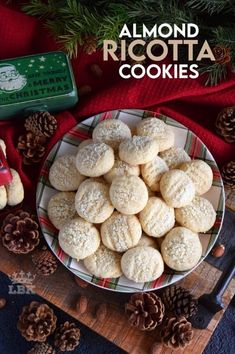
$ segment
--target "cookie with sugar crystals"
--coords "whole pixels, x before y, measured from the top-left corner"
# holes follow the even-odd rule
[[[164,265],[162,257],[159,251],[152,247],[146,246],[138,246],[131,249],[124,253],[121,260],[121,267],[124,274],[127,278],[135,282],[149,282],[154,280],[160,277],[164,270]]]
[[[216,218],[216,213],[212,205],[208,200],[204,198],[199,196],[195,196],[191,203],[186,206],[181,208],[175,209],[175,216],[178,223],[183,226],[186,227],[192,231],[200,233],[206,232],[211,229],[215,222]]]
[[[59,244],[62,250],[71,257],[78,260],[83,259],[94,253],[98,248],[100,244],[100,236],[98,230],[90,223],[79,217],[78,217],[66,223],[59,232],[58,238]]]
[[[161,246],[161,250],[162,256],[166,264],[172,269],[179,271],[186,271],[196,266],[200,259],[202,255],[202,246],[199,238],[197,234],[188,229],[184,227],[175,227],[168,233],[163,241]]]
[[[148,246],[158,249],[158,245],[155,238],[147,236],[145,233],[142,233],[142,235],[139,241],[137,246]]]
[[[140,222],[143,229],[146,234],[153,237],[160,237],[164,235],[171,229],[174,227],[175,221],[174,209],[166,204],[161,198],[155,197],[150,197],[144,209],[140,212],[139,217]]]
[[[6,158],[6,145],[3,139],[0,139],[0,146]]]
[[[103,142],[109,145],[115,150],[117,150],[119,145],[123,140],[131,138],[131,131],[127,124],[126,124],[120,120],[112,119],[107,119],[98,123],[98,124],[94,129],[92,135],[94,142]]]
[[[114,251],[119,252],[124,252],[129,249],[137,245],[141,237],[142,231],[140,223],[138,219],[135,215],[126,215],[115,212],[101,225],[101,238],[104,245],[108,248]]]
[[[149,188],[153,191],[159,191],[160,188],[159,183],[161,178],[163,174],[169,170],[169,169],[165,161],[158,156],[157,155],[154,159],[147,163],[143,165],[141,165],[141,172],[143,179]]]
[[[130,139],[128,139],[122,142],[119,147],[119,155],[120,159],[132,165],[137,165],[144,164],[150,161],[158,154],[159,148],[157,141],[157,140],[151,137],[145,136],[134,136]]]
[[[211,168],[205,161],[201,160],[191,160],[193,161],[183,163],[179,168],[180,169],[186,173],[192,180],[195,186],[196,194],[199,195],[205,194],[211,187],[213,182],[213,173]]]
[[[179,167],[182,163],[190,161],[191,159],[184,149],[180,147],[173,147],[169,149],[160,153],[159,155],[166,163],[169,168],[170,169],[174,169]]]
[[[14,206],[22,202],[24,198],[24,188],[20,177],[17,171],[11,168],[10,170],[13,178],[11,183],[5,186],[7,194],[7,204],[10,206]]]
[[[77,151],[81,150],[82,148],[90,144],[94,143],[93,139],[85,139],[87,140],[83,140],[78,146],[78,147]]]
[[[90,178],[81,183],[76,194],[75,199],[75,208],[79,216],[92,223],[101,223],[110,217],[114,210],[114,208],[111,203],[109,195],[109,186],[101,179],[96,179]]]
[[[121,276],[122,275],[121,264],[121,254],[118,253],[111,250],[107,248],[103,245],[101,244],[99,248],[96,251],[96,252],[89,256],[84,259],[84,264],[85,266],[91,274],[97,277],[106,278],[116,278]]]
[[[114,178],[121,176],[128,176],[132,175],[139,176],[140,174],[140,169],[138,165],[134,166],[135,165],[131,165],[121,160],[117,157],[116,156],[114,164],[110,171],[103,176],[106,181],[111,184]]]
[[[111,185],[109,192],[110,198],[113,206],[121,213],[129,215],[136,214],[140,212],[146,205],[148,200],[148,191],[146,186],[142,179],[137,176],[121,176],[123,177],[118,177],[114,179]]]
[[[76,159],[75,155],[67,155],[69,154],[58,157],[55,161],[54,161],[50,169],[49,174],[49,180],[52,186],[56,189],[60,191],[73,191],[77,190],[80,184],[80,183],[86,178],[80,174],[76,167],[75,163]]]
[[[190,203],[193,199],[195,195],[195,187],[192,181],[185,172],[175,169],[167,172],[163,175],[160,181],[160,191],[165,202],[170,206],[174,208],[179,208],[185,206]]]
[[[52,196],[49,201],[47,210],[48,212],[48,216],[50,220],[55,227],[60,230],[65,224],[67,222],[71,220],[77,216],[77,213],[75,207],[75,193],[73,192],[59,192]]]
[[[5,186],[0,186],[0,210],[4,209],[7,204],[7,194]]]
[[[141,136],[148,136],[156,138],[157,141],[159,145],[159,151],[163,151],[168,149],[172,147],[174,144],[174,133],[171,127],[166,124],[161,120],[157,118],[153,117],[148,117],[150,118],[145,118],[138,123],[137,126],[137,134]]]
[[[104,143],[91,143],[78,150],[76,158],[76,166],[78,170],[82,175],[90,177],[97,177],[101,176],[109,171],[113,167],[114,163],[114,152],[112,148],[108,145]]]

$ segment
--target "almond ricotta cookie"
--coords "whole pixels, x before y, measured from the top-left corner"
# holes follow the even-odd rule
[[[11,183],[5,186],[7,194],[7,204],[10,206],[14,206],[22,202],[24,198],[24,188],[19,175],[17,171],[11,168],[11,172],[13,179]]]
[[[78,150],[77,151],[81,150],[82,148],[90,144],[94,143],[95,142],[91,139],[85,139],[87,140],[83,140],[78,146]]]
[[[172,129],[166,124],[161,120],[154,117],[149,117],[151,118],[146,118],[140,121],[137,126],[137,134],[141,136],[148,136],[156,138],[157,141],[159,145],[159,151],[162,151],[166,150],[170,148],[174,145],[174,133]]]
[[[146,136],[134,136],[130,139],[128,139],[122,142],[119,147],[119,155],[120,159],[128,163],[133,165],[137,165],[144,164],[152,160],[158,153],[159,149],[157,141],[154,138]]]
[[[109,192],[110,198],[113,206],[121,213],[129,215],[136,214],[140,212],[146,205],[148,200],[148,191],[146,186],[142,179],[137,176],[124,176],[122,177],[118,177],[114,179],[111,185]]]
[[[120,252],[124,252],[129,249],[137,245],[142,235],[142,231],[140,223],[138,219],[135,215],[126,215],[115,212],[101,225],[101,238],[104,245],[108,248],[114,251]]]
[[[164,260],[167,265],[172,269],[179,271],[186,271],[191,269],[196,266],[200,259],[202,255],[202,246],[200,242],[199,238],[197,234],[186,228],[182,227],[175,227],[168,233],[162,243],[161,248],[161,252]]]
[[[114,163],[114,152],[111,147],[104,143],[92,143],[85,146],[78,151],[76,158],[76,166],[78,170],[82,175],[90,177],[97,177],[101,176],[109,171],[113,167]]]
[[[73,191],[77,190],[80,184],[85,178],[85,177],[81,175],[77,169],[75,164],[76,158],[74,155],[65,155],[57,158],[53,163],[50,169],[49,174],[49,180],[52,186],[56,189],[60,191]]]
[[[49,201],[47,210],[48,212],[48,216],[50,220],[55,227],[60,230],[65,224],[67,222],[71,220],[77,216],[77,213],[75,207],[75,193],[73,192],[59,192],[52,196]]]
[[[100,244],[100,238],[98,230],[90,223],[86,221],[79,217],[78,217],[66,223],[59,232],[58,238],[59,244],[62,250],[71,257],[77,259],[78,261],[87,257],[94,253],[98,248]]]
[[[149,282],[154,280],[160,277],[164,270],[164,265],[162,257],[159,251],[154,248],[147,246],[138,246],[129,250],[122,256],[121,263],[121,267],[124,274],[127,278],[135,282]]]
[[[205,193],[211,188],[213,180],[213,173],[211,168],[207,163],[202,160],[192,160],[192,161],[184,163],[180,165],[179,169],[183,170],[192,180],[195,186],[196,193],[197,195],[201,195]]]
[[[92,223],[101,223],[110,217],[114,210],[114,208],[111,203],[109,195],[109,189],[108,185],[104,184],[102,180],[96,179],[91,179],[84,180],[79,187],[75,197],[75,208],[79,216]]]
[[[182,163],[190,161],[191,159],[184,149],[180,147],[173,147],[169,149],[160,153],[159,155],[166,163],[169,168],[170,169],[174,169],[179,167]]]
[[[4,209],[7,204],[7,194],[5,186],[0,186],[0,210]]]
[[[147,163],[141,166],[141,172],[143,179],[149,188],[153,191],[159,191],[160,188],[159,183],[161,178],[163,174],[169,170],[169,169],[165,161],[158,156],[157,155],[154,159]]]
[[[175,169],[167,172],[163,175],[160,181],[160,190],[163,198],[168,205],[174,208],[179,208],[185,206],[190,203],[193,199],[195,195],[195,187],[192,181],[185,172]]]
[[[111,184],[114,178],[122,176],[132,176],[130,175],[139,176],[140,174],[140,168],[138,165],[134,166],[127,163],[121,160],[117,157],[116,156],[114,164],[110,171],[103,176],[106,181]]]
[[[101,122],[94,128],[93,132],[92,137],[95,142],[103,142],[111,146],[114,150],[118,149],[119,145],[123,140],[131,138],[131,131],[129,127],[123,122],[119,120],[113,119],[106,119]]]
[[[84,264],[85,266],[91,274],[97,277],[106,278],[116,278],[121,276],[122,275],[121,264],[121,255],[107,248],[103,245],[100,245],[96,252],[89,256],[84,259]]]
[[[3,139],[0,139],[0,146],[6,158],[6,145]]]
[[[143,229],[146,234],[153,237],[160,237],[166,234],[169,230],[173,228],[175,221],[174,209],[166,204],[163,200],[157,197],[151,197],[148,201],[144,209],[140,212],[139,217],[140,222]]]
[[[147,236],[145,233],[142,233],[142,235],[139,241],[137,246],[148,246],[158,249],[158,245],[155,238]]]
[[[192,231],[199,233],[207,232],[214,225],[216,218],[216,213],[211,203],[206,199],[202,197],[196,196],[191,202],[191,203],[184,207],[175,210],[175,216],[178,223],[183,226],[186,227]]]

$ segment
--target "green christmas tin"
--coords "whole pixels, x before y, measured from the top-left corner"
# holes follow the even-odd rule
[[[51,112],[60,111],[72,107],[77,103],[78,99],[76,86],[70,62],[66,54],[60,51],[53,52],[8,59],[0,61],[0,120],[7,119],[17,116],[22,116],[27,115],[35,111],[45,110]]]

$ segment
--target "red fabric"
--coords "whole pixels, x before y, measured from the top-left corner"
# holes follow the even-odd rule
[[[78,58],[72,61],[76,81],[78,86],[88,84],[92,86],[92,93],[88,96],[81,98],[77,106],[70,112],[63,112],[57,115],[59,128],[55,136],[51,140],[47,148],[47,152],[58,139],[78,121],[86,117],[103,111],[121,108],[137,108],[148,109],[168,115],[184,124],[197,134],[209,148],[220,165],[235,157],[235,146],[224,142],[214,131],[214,124],[217,114],[223,107],[235,105],[235,74],[231,75],[230,79],[213,88],[204,87],[201,80],[171,79],[150,79],[146,77],[140,80],[134,79],[125,80],[120,78],[118,72],[118,64],[112,61],[103,62],[101,51],[91,56],[79,52]],[[41,22],[18,11],[2,5],[0,0],[0,59],[54,50],[58,48],[54,40],[42,26]],[[21,158],[15,148],[19,134],[23,131],[22,118],[17,120],[0,121],[0,137],[6,141],[8,158],[10,166],[18,170],[22,178],[28,198],[31,202],[40,167],[26,167],[22,165]],[[101,80],[94,77],[90,70],[90,63],[99,63],[105,75]]]

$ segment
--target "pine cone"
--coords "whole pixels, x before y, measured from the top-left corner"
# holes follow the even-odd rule
[[[56,354],[55,350],[53,348],[50,344],[46,343],[38,343],[30,350],[29,350],[27,354]]]
[[[40,162],[45,153],[45,148],[46,138],[42,136],[34,135],[32,132],[28,132],[28,133],[19,137],[18,142],[17,148],[21,153],[23,156],[23,163],[27,165]]]
[[[235,106],[231,107],[228,107],[222,110],[219,114],[216,120],[215,127],[216,125],[216,130],[219,135],[223,136],[224,140],[229,143],[235,143]]]
[[[129,322],[134,326],[141,330],[152,330],[162,322],[164,315],[165,311],[165,307],[160,298],[156,294],[149,292],[151,293],[139,293],[132,295],[129,301],[125,306],[125,311],[129,318]]]
[[[26,118],[25,123],[25,129],[28,131],[33,133],[34,135],[43,136],[47,138],[53,136],[57,128],[57,121],[54,116],[53,116],[48,112],[37,112],[33,114]]]
[[[161,332],[161,335],[162,343],[167,347],[175,349],[179,348],[183,348],[187,346],[191,341],[193,336],[192,323],[188,322],[186,318],[182,316],[183,317],[176,318],[178,317],[172,317],[165,320],[164,326]]]
[[[95,51],[96,53],[97,45],[97,39],[96,37],[91,35],[92,36],[88,36],[84,38],[83,43],[83,48],[84,52],[90,55],[94,53]]]
[[[197,301],[189,291],[179,286],[173,285],[165,289],[162,295],[162,299],[167,309],[171,310],[176,316],[180,316],[181,315],[187,318],[188,317],[192,316],[197,310]]]
[[[36,221],[36,217],[22,210],[20,210],[13,214],[11,213],[6,216],[3,222],[1,229],[1,236],[3,245],[10,251],[16,254],[25,254],[30,252],[34,250],[39,243],[39,236],[40,238],[39,230],[39,226]]]
[[[52,334],[55,331],[57,318],[54,314],[53,310],[46,304],[42,304],[34,301],[29,304],[29,305],[24,307],[18,321],[17,326],[18,330],[21,332],[22,336],[26,338],[26,340],[30,341],[45,342],[48,336]]]
[[[54,273],[56,271],[58,263],[56,258],[50,251],[46,249],[47,250],[38,250],[34,252],[32,256],[32,260],[35,266],[36,270],[37,273],[41,275],[47,276]]]
[[[74,323],[69,323],[67,320],[65,323],[60,325],[55,334],[55,338],[54,343],[55,347],[59,349],[61,351],[72,351],[79,345],[80,335],[80,330],[76,326]]]
[[[230,189],[235,190],[235,161],[230,161],[230,162],[223,166],[222,171],[222,175],[224,183],[230,188]]]

